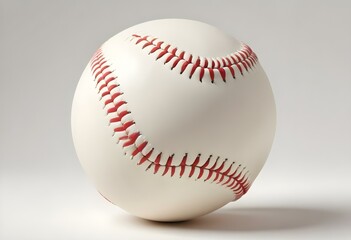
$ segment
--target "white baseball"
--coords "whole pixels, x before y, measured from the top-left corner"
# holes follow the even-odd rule
[[[92,58],[83,73],[76,90],[72,108],[72,133],[77,154],[85,171],[92,180],[100,193],[108,200],[130,213],[142,218],[159,221],[179,221],[194,218],[216,210],[231,201],[238,199],[246,193],[261,169],[269,153],[275,132],[275,104],[270,84],[254,52],[249,47],[214,27],[197,21],[178,19],[166,19],[147,22],[128,28],[105,42]]]

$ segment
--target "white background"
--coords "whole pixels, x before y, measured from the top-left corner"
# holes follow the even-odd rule
[[[0,239],[187,239],[346,239],[351,238],[351,36],[351,1],[155,1],[18,1],[2,0],[0,4],[0,50],[1,54],[0,75]],[[267,163],[253,186],[245,197],[211,214],[193,221],[173,224],[160,224],[137,219],[105,201],[95,190],[82,171],[75,154],[70,133],[70,109],[75,87],[84,68],[94,51],[110,37],[128,27],[145,21],[160,18],[186,18],[203,21],[216,26],[248,44],[255,50],[270,79],[277,105],[278,119],[276,138]]]

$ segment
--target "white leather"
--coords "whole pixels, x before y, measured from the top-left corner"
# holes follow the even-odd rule
[[[176,19],[165,19],[143,23],[130,28],[116,35],[103,44],[101,49],[120,85],[119,90],[123,92],[123,99],[127,102],[126,107],[131,113],[129,117],[135,121],[133,128],[141,132],[143,136],[155,149],[152,161],[157,157],[156,151],[162,152],[161,164],[165,165],[169,155],[174,154],[173,164],[180,164],[184,153],[188,153],[189,165],[193,162],[199,154],[206,156],[212,155],[220,158],[220,164],[226,159],[225,168],[234,162],[248,170],[250,184],[254,181],[268,156],[274,135],[275,127],[275,105],[270,85],[265,73],[258,62],[241,75],[237,68],[235,80],[227,73],[226,83],[216,73],[214,84],[206,73],[202,83],[198,79],[198,72],[189,80],[189,67],[180,75],[180,64],[171,70],[170,64],[164,64],[164,59],[156,59],[158,53],[148,54],[152,46],[142,49],[142,44],[135,44],[132,34],[155,37],[194,56],[215,58],[225,56],[239,50],[242,46],[240,42],[212,26],[196,21]],[[106,114],[106,107],[100,98],[89,63],[78,84],[72,107],[72,133],[77,154],[84,169],[92,180],[100,193],[112,202],[129,212],[143,218],[160,221],[176,221],[190,219],[210,212],[233,200],[233,192],[221,184],[196,178],[199,172],[198,168],[192,178],[187,177],[191,168],[186,168],[184,176],[180,178],[179,172],[172,176],[159,173],[154,174],[152,169],[146,170],[147,165],[137,165],[138,159],[131,159],[113,134],[113,127],[109,126],[109,118]],[[207,158],[202,157],[199,163],[204,164]]]

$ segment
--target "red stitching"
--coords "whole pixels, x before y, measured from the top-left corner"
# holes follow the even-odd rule
[[[181,162],[178,166],[172,163],[174,154],[168,156],[166,164],[161,163],[162,153],[155,150],[136,127],[134,121],[131,117],[131,113],[127,108],[127,103],[123,98],[123,93],[119,88],[118,76],[114,76],[113,71],[102,53],[100,48],[93,57],[91,61],[91,69],[98,93],[103,101],[110,124],[113,125],[114,133],[119,145],[123,148],[124,152],[133,159],[135,158],[139,159],[137,165],[141,165],[148,163],[146,170],[153,169],[154,175],[162,171],[162,177],[169,173],[172,178],[176,173],[176,169],[179,169],[179,177],[185,176],[186,170],[189,169],[188,178],[193,177],[196,171],[199,171],[198,175],[194,178],[206,181],[211,180],[216,183],[226,187],[233,191],[235,199],[238,199],[246,193],[250,187],[249,176],[248,170],[240,165],[235,166],[235,161],[229,167],[225,168],[225,163],[228,159],[221,161],[219,156],[210,167],[213,155],[208,156],[206,162],[200,166],[200,158],[207,158],[199,153],[192,162],[187,153],[185,153]],[[219,64],[227,64],[229,61],[222,61],[222,63],[217,62],[217,69]],[[194,65],[201,65],[197,59]],[[145,41],[146,37],[140,39],[137,41]],[[154,44],[155,39],[151,41],[149,45]],[[203,65],[210,64],[205,61]],[[190,55],[189,60],[192,60],[192,55]],[[183,51],[180,55],[184,57]],[[211,67],[207,69],[213,70]]]
[[[166,64],[170,63],[172,71],[179,64],[181,65],[179,73],[182,74],[186,71],[188,67],[190,68],[189,77],[191,79],[196,71],[199,71],[198,79],[201,83],[205,74],[209,75],[212,83],[214,83],[217,74],[225,83],[228,75],[235,79],[235,68],[239,69],[240,75],[244,74],[243,68],[247,72],[254,67],[258,60],[256,55],[248,45],[242,44],[239,50],[226,56],[214,59],[212,58],[204,58],[202,62],[199,56],[195,59],[191,53],[187,59],[185,57],[186,51],[179,51],[178,48],[172,46],[161,41],[157,42],[159,39],[148,36],[142,36],[135,34],[132,35],[132,40],[135,39],[135,45],[141,44],[143,49],[150,47],[149,54],[158,54],[155,60],[163,59],[163,63]]]

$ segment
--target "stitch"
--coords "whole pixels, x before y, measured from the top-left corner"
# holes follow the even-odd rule
[[[240,61],[237,60],[235,55],[231,54],[230,57],[230,58],[233,62],[233,64],[236,64]]]
[[[145,144],[146,141],[144,137],[140,134],[136,140],[135,142],[135,146],[138,148],[139,148],[143,145]],[[144,148],[146,146],[142,147]]]
[[[152,167],[153,163],[151,162],[145,170],[146,171],[147,171]]]
[[[164,50],[165,51],[160,52],[156,59],[157,60],[163,56],[168,52]]]
[[[204,163],[200,166],[201,158],[205,157],[198,153],[193,162],[189,158],[188,152],[183,155],[180,165],[173,165],[174,154],[167,156],[163,156],[163,152],[156,151],[137,129],[130,112],[126,107],[127,103],[123,98],[123,93],[119,88],[118,78],[113,75],[114,70],[111,69],[111,65],[107,62],[100,48],[91,60],[91,69],[97,89],[100,99],[104,99],[104,108],[106,107],[106,113],[109,117],[109,125],[113,124],[113,135],[117,134],[116,142],[123,148],[124,154],[137,161],[137,165],[142,165],[148,162],[145,172],[152,168],[155,175],[161,172],[162,176],[169,174],[173,178],[176,174],[176,169],[179,169],[178,175],[181,179],[187,172],[187,177],[192,178],[196,180],[201,179],[205,181],[212,179],[212,183],[219,184],[233,191],[235,200],[239,198],[247,192],[250,187],[250,183],[248,177],[248,171],[239,164],[234,171],[233,167],[236,162],[232,162],[224,171],[225,164],[228,160],[226,157],[223,162],[218,155],[212,166],[209,166],[212,161],[213,155],[209,155]],[[196,57],[196,61],[193,55],[188,55],[184,51],[179,54],[188,60],[177,58],[174,64],[177,65],[181,60],[185,70],[191,61],[195,61],[191,70],[191,76],[200,66],[200,81],[202,78],[201,72],[206,70],[214,75],[214,70],[218,71],[225,80],[225,69],[219,66],[229,64],[229,60],[216,61],[205,58]],[[205,68],[209,63],[218,67],[214,69]],[[165,164],[161,164],[162,157],[167,160]],[[161,48],[162,42],[155,44]],[[173,48],[172,52],[176,53],[177,48]],[[207,176],[203,175],[207,170]],[[156,41],[156,37],[151,42]],[[233,174],[228,174],[233,170]],[[170,45],[165,46],[168,49]],[[198,171],[197,176],[194,174]]]
[[[204,75],[204,68],[201,68],[200,71],[200,76],[199,74],[200,81],[201,83]]]
[[[168,63],[171,59],[175,57],[175,55],[170,54],[165,61],[164,64]]]
[[[226,74],[224,69],[223,68],[219,68],[218,71],[219,71],[222,78],[225,83],[226,81]]]
[[[200,63],[200,59],[198,58],[192,68],[190,73],[189,78],[191,78],[197,68],[199,67]],[[202,79],[203,75],[201,76],[200,77],[200,81],[202,81]],[[189,59],[189,62],[191,62],[191,59]],[[203,70],[203,68],[200,69]],[[191,54],[190,56],[192,56]]]
[[[162,153],[159,153],[156,158],[154,162],[154,167],[155,165],[154,169],[154,173],[155,175],[158,171],[160,166],[160,161]]]
[[[212,84],[213,82],[214,84],[214,72],[212,68],[207,68],[207,69],[209,72]]]
[[[141,154],[144,156],[146,156],[152,149],[153,151],[153,147],[149,142],[142,151]]]
[[[102,55],[102,53],[100,56],[96,57],[94,61],[93,60],[91,68],[93,69],[93,74],[94,74],[96,70],[99,66],[102,61],[105,61]]]
[[[222,162],[221,166],[217,169],[215,170],[214,171],[216,175],[214,180],[213,181],[213,182],[217,181],[218,178],[221,173],[222,168],[223,169],[225,162],[226,161]],[[223,177],[225,176],[223,175],[222,175]],[[217,182],[220,183],[220,182],[221,181]]]
[[[232,181],[232,179],[229,175],[227,181],[226,181],[220,185],[224,186],[227,186],[230,181]]]
[[[182,65],[180,74],[182,74],[186,68],[189,63],[190,62],[184,61]]]
[[[243,74],[242,68],[239,63],[235,66],[237,66],[241,74],[242,76]]]
[[[248,71],[248,67],[246,63],[244,62],[240,63],[243,65],[246,71]]]
[[[180,172],[180,177],[182,177],[182,174],[183,176],[185,170],[187,157],[187,153],[186,153],[183,158],[182,161],[179,166],[181,167]]]
[[[138,163],[138,165],[141,165],[148,160],[154,150],[154,148],[152,148],[147,154],[142,157]]]
[[[208,60],[209,59],[205,58],[203,66],[203,68],[208,68]]]
[[[193,164],[191,165],[189,166],[191,166],[191,170],[189,174],[189,177],[192,177],[193,173],[194,174],[196,166],[197,167],[200,160],[200,158],[201,154],[199,154],[196,158]]]
[[[211,59],[205,58],[203,62],[198,61],[199,57],[194,62],[194,58],[192,54],[189,54],[184,51],[180,51],[180,54],[176,47],[171,51],[169,50],[170,46],[169,43],[165,48],[161,48],[164,43],[163,41],[155,42],[158,38],[154,38],[150,41],[148,36],[141,37],[141,36],[133,33],[131,40],[136,39],[135,46],[142,42],[146,42],[142,45],[142,49],[152,46],[151,50],[148,53],[149,55],[154,53],[159,50],[160,50],[156,58],[156,61],[160,59],[168,53],[169,54],[163,63],[165,65],[170,62],[173,58],[177,59],[172,63],[171,70],[173,70],[179,63],[183,59],[180,71],[182,75],[187,68],[192,65],[189,75],[190,80],[193,76],[195,71],[200,67],[199,81],[202,82],[203,77],[205,73],[205,69],[207,69],[207,72],[210,76],[212,84],[214,81],[215,70],[217,69],[219,75],[225,83],[226,81],[226,68],[230,71],[233,78],[235,79],[235,73],[234,66],[238,68],[242,76],[244,74],[243,67],[247,72],[254,67],[257,61],[257,57],[250,47],[242,43],[241,49],[235,52],[224,57],[216,57],[215,59]]]
[[[122,123],[122,126],[118,128],[117,128],[113,131],[118,132],[122,132],[127,130],[131,125],[135,124],[135,122],[133,121],[129,121],[125,123]]]
[[[161,152],[157,150],[159,149],[154,149],[152,153],[148,159],[148,161],[154,162],[160,153]]]
[[[181,59],[179,58],[177,58],[172,65],[172,69],[171,67],[172,71],[177,65]]]
[[[135,143],[136,139],[140,134],[139,132],[131,134],[127,137],[128,142],[127,140],[122,146],[125,147],[132,145]]]
[[[106,72],[103,74],[101,75],[103,76],[99,76],[101,77],[97,80],[97,84],[98,84],[108,76],[112,73],[112,71],[108,71]]]
[[[201,166],[200,167],[199,166],[200,170],[199,174],[197,178],[199,179],[202,178],[203,172],[204,174],[204,169],[206,169],[206,167],[207,167],[209,163],[211,158],[212,158],[212,155],[210,155],[206,162]]]
[[[190,54],[188,60],[186,61],[191,62],[192,62],[192,54]]]
[[[173,165],[172,167],[171,165],[171,177],[173,177],[175,173],[176,168],[177,167]]]
[[[124,93],[121,92],[116,92],[118,93],[114,93],[111,97],[110,99],[113,103],[115,99],[116,99]]]
[[[219,157],[216,158],[218,159],[216,159],[214,164],[210,169],[209,167],[209,172],[206,179],[203,181],[205,181],[209,180],[212,176],[215,168],[216,168],[218,160],[219,160]]]
[[[228,175],[228,174],[231,170],[233,163],[231,163],[231,164],[227,169],[224,173],[223,171],[223,175]],[[228,160],[227,158],[226,161]]]
[[[96,72],[96,70],[100,69],[102,65],[103,65],[107,62],[103,60],[105,59],[102,59],[100,60],[93,65],[92,68],[93,69],[92,72],[94,75]]]
[[[245,174],[240,180],[238,176],[237,179],[238,177],[238,182],[237,180],[232,188],[231,186],[231,189],[239,194],[239,198],[240,197],[246,193],[244,190],[247,186],[248,188],[247,179],[246,177],[245,179],[246,172]],[[239,176],[241,174],[240,172]]]
[[[172,165],[172,161],[173,161],[174,154],[173,154],[169,156],[167,162],[165,166],[164,172],[163,172],[162,176],[166,175],[169,170],[169,169]]]
[[[223,66],[218,58],[216,58],[215,61],[217,68],[219,68],[223,67]]]
[[[143,142],[141,145],[136,148],[132,154],[133,157],[139,153],[144,149],[148,142]]]
[[[233,187],[232,188],[232,189],[237,188],[238,185],[243,186],[245,181],[244,180],[246,174],[242,176],[240,175],[242,175],[242,171],[235,177],[239,180],[237,181],[232,182],[235,184],[232,186]],[[230,185],[227,187],[231,187]]]

